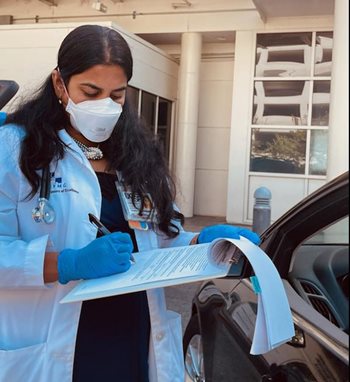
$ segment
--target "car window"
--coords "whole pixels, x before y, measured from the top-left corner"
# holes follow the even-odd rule
[[[348,216],[339,221],[324,229],[311,237],[304,242],[303,245],[312,244],[348,244],[349,240],[349,218]]]

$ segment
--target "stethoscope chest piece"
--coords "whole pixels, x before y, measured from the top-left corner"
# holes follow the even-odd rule
[[[32,217],[35,222],[39,223],[43,222],[47,224],[53,223],[55,219],[55,212],[52,206],[49,201],[50,193],[51,181],[50,176],[49,165],[43,169],[41,180],[40,190],[40,194],[37,207],[33,208],[32,213]]]
[[[55,212],[49,201],[45,198],[39,198],[38,202],[38,206],[33,209],[32,212],[32,217],[35,222],[39,223],[43,222],[47,224],[50,224],[54,222],[55,218]]]

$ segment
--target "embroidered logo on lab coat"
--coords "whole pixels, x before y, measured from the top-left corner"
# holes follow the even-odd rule
[[[80,192],[71,187],[68,187],[67,183],[64,181],[62,176],[58,176],[61,174],[56,174],[55,172],[51,172],[51,194],[56,193],[62,193],[73,192],[78,193]]]

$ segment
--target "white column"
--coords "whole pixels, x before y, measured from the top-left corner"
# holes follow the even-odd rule
[[[199,93],[199,79],[201,56],[201,33],[186,32],[182,35],[181,46],[181,53],[179,74],[178,87],[178,108],[177,127],[175,157],[175,175],[178,189],[177,204],[183,214],[187,217],[193,216],[195,173],[198,115]]]
[[[332,62],[332,73],[330,103],[329,137],[328,144],[328,159],[327,178],[330,180],[349,169],[348,159],[349,151],[348,137],[349,129],[349,111],[348,107],[349,97],[349,40],[349,0],[335,0],[334,25],[334,32]]]
[[[232,108],[231,121],[230,146],[228,180],[227,205],[226,220],[231,223],[240,224],[245,223],[245,205],[248,199],[247,185],[247,171],[249,156],[247,152],[249,145],[249,132],[250,122],[249,117],[251,113],[252,103],[252,94],[253,90],[252,79],[254,72],[255,42],[255,33],[250,31],[237,31],[235,41],[235,56],[233,82]]]

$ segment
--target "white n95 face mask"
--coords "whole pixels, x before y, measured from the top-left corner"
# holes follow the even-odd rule
[[[118,103],[114,102],[111,98],[106,98],[98,100],[88,100],[76,104],[68,97],[68,103],[65,110],[70,114],[70,121],[73,127],[87,139],[93,142],[102,142],[106,140],[110,137],[119,118],[122,112],[122,106]]]

